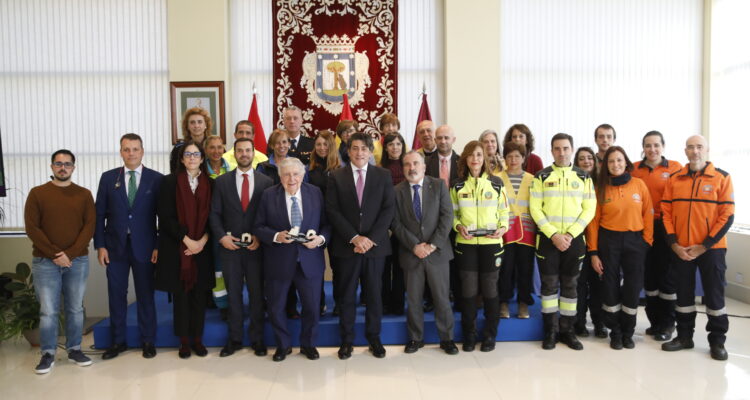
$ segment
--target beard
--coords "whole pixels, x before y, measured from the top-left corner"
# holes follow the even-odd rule
[[[71,175],[64,176],[60,176],[56,174],[55,173],[54,178],[57,180],[63,182],[70,180],[71,176]]]

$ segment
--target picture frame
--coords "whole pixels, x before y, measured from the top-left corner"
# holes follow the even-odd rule
[[[226,141],[224,81],[181,81],[179,82],[170,82],[171,111],[172,129],[172,145],[176,144],[178,140],[182,140],[182,117],[187,109],[197,106],[206,109],[211,117],[213,124],[210,134],[220,136],[225,143]]]

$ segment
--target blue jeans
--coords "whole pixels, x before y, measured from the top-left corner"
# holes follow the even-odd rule
[[[34,257],[32,269],[35,291],[40,303],[40,337],[42,354],[47,353],[54,355],[57,345],[60,305],[60,297],[61,293],[64,298],[66,345],[67,351],[80,350],[84,318],[83,301],[89,269],[88,255],[72,259],[72,267],[59,267],[50,258]]]

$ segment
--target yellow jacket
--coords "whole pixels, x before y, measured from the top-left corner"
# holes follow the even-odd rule
[[[530,213],[540,231],[550,239],[555,233],[563,234],[568,233],[575,237],[579,236],[594,217],[596,209],[596,197],[592,181],[586,172],[576,167],[558,167],[554,164],[538,172],[534,178],[530,194]]]
[[[223,154],[223,158],[229,166],[228,170],[232,170],[237,167],[237,163],[236,159],[234,155],[234,148],[231,148],[230,150]],[[263,162],[268,161],[268,157],[258,150],[254,151],[254,156],[252,164],[252,168],[255,169],[259,163]]]
[[[453,229],[457,231],[458,224],[468,227],[474,226],[478,229],[485,229],[490,224],[495,224],[497,229],[507,227],[509,223],[509,209],[506,191],[500,179],[496,177],[485,174],[478,178],[470,177],[464,181],[456,183],[452,188],[450,193],[454,211]],[[502,238],[495,239],[484,237],[475,237],[467,241],[459,233],[456,237],[456,243],[480,245],[487,244],[503,244]]]

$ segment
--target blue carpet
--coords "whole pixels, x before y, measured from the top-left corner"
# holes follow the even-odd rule
[[[497,337],[497,341],[542,341],[543,331],[540,303],[537,297],[535,305],[529,307],[531,318],[523,320],[515,318],[517,314],[517,305],[512,301],[510,305],[512,319],[501,319]],[[166,293],[157,291],[155,297],[157,320],[156,347],[179,347],[179,339],[173,333],[172,304],[168,303]],[[319,333],[317,345],[325,347],[331,346],[336,347],[340,345],[338,326],[338,318],[332,315],[333,306],[331,282],[326,282],[327,305],[328,311],[320,320]],[[208,309],[206,315],[203,343],[210,347],[220,347],[226,344],[228,335],[226,323],[222,321],[218,309]],[[405,316],[385,315],[382,321],[381,341],[385,344],[404,344],[408,340]],[[127,343],[129,347],[140,347],[141,343],[137,323],[136,303],[128,306],[127,329]],[[94,345],[98,350],[111,346],[110,320],[107,318],[94,325]],[[424,342],[429,343],[438,343],[439,339],[435,326],[434,313],[425,313],[425,333]],[[355,345],[367,345],[364,335],[364,306],[357,309]],[[293,346],[299,346],[300,320],[288,320]],[[264,340],[267,345],[274,346],[275,341],[270,323],[266,322],[264,329]],[[461,342],[460,313],[454,313],[455,321],[454,337],[457,342]],[[249,322],[247,293],[245,293],[245,315],[244,324],[246,332]],[[484,319],[480,309],[477,320],[479,333]],[[244,345],[249,346],[249,340],[246,334]]]

